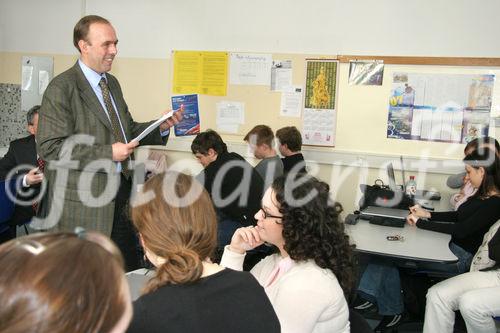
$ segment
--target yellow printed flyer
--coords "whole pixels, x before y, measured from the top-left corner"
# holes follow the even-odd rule
[[[227,91],[228,52],[189,51],[174,51],[173,56],[173,61],[174,65],[173,72],[173,94],[189,94],[194,93],[218,96],[225,96]]]

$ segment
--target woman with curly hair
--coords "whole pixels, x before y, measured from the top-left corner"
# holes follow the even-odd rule
[[[329,186],[315,178],[305,175],[294,180],[293,176],[277,178],[263,196],[261,210],[254,216],[258,221],[257,226],[238,229],[233,236],[230,245],[226,246],[220,265],[241,271],[246,252],[266,242],[275,246],[279,252],[265,258],[250,271],[264,288],[278,316],[283,333],[294,332],[350,332],[349,314],[346,298],[354,284],[354,273],[353,246],[349,244],[349,239],[339,218],[342,208],[340,204],[332,201],[329,196]]]
[[[209,195],[202,185],[189,175],[170,171],[154,176],[145,183],[143,190],[136,195],[132,212],[132,220],[139,233],[146,256],[156,268],[155,276],[150,280],[141,297],[134,302],[134,316],[127,333],[164,332],[188,332],[192,333],[229,332],[249,333],[258,332],[280,332],[278,319],[263,289],[249,272],[237,272],[212,263],[209,258],[213,255],[217,245],[217,222],[214,207]]]

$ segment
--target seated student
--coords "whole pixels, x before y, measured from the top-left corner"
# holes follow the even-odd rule
[[[132,316],[132,308],[129,290],[124,274],[122,257],[116,246],[106,236],[93,232],[86,233],[83,229],[77,233],[39,233],[9,241],[0,246],[0,266],[2,270],[0,277],[0,332],[25,333],[35,332],[40,333],[84,333],[89,332],[120,333],[125,332]]]
[[[235,232],[230,245],[226,246],[221,263],[225,267],[241,270],[245,252],[266,242],[275,246],[279,252],[265,258],[252,268],[251,272],[264,288],[279,318],[283,333],[296,332],[349,332],[349,311],[345,296],[349,294],[354,281],[353,266],[353,246],[349,245],[349,238],[344,231],[344,224],[338,219],[343,207],[339,204],[330,200],[329,185],[305,174],[302,179],[297,182],[291,178],[279,177],[266,191],[262,200],[262,208],[255,216],[258,220],[258,225],[239,229]]]
[[[424,326],[424,333],[438,332],[442,333],[453,332],[456,310],[460,310],[466,324],[468,332],[491,333],[496,332],[496,327],[492,316],[500,316],[500,236],[499,221],[489,230],[494,235],[486,241],[487,255],[491,260],[483,271],[474,270],[471,265],[471,271],[440,282],[428,290]],[[474,258],[485,253],[478,252]],[[483,265],[484,258],[478,258]]]
[[[217,245],[217,224],[215,212],[209,195],[195,179],[182,173],[168,172],[153,177],[145,183],[142,192],[138,193],[132,209],[132,220],[138,231],[147,257],[157,269],[156,274],[149,282],[143,295],[134,302],[134,316],[128,332],[188,332],[192,333],[229,332],[280,332],[279,322],[263,289],[248,272],[238,272],[223,268],[209,260]]]
[[[291,171],[295,172],[299,172],[306,173],[306,166],[304,158],[301,152],[302,140],[301,134],[298,129],[294,126],[288,126],[280,129],[276,132],[276,136],[279,141],[279,150],[281,155],[285,157],[281,159],[283,164],[285,174]]]
[[[464,158],[465,168],[467,173],[466,178],[478,191],[459,207],[458,211],[442,212],[429,212],[416,205],[410,208],[411,213],[406,220],[411,225],[415,225],[419,228],[451,234],[450,250],[457,256],[458,262],[454,264],[426,264],[422,269],[455,273],[463,273],[468,270],[474,253],[478,250],[484,235],[488,230],[500,217],[500,168],[498,156],[490,148],[476,151]],[[398,269],[391,260],[388,261],[368,264],[361,277],[358,289],[358,294],[365,302],[354,307],[366,311],[376,303],[380,314],[385,316],[374,331],[382,331],[389,328],[400,326],[404,309],[401,291],[401,283]]]
[[[16,195],[19,202],[15,206],[13,215],[7,223],[10,227],[9,230],[0,235],[0,243],[16,237],[16,226],[29,222],[36,213],[38,204],[33,204],[33,200],[37,199],[40,192],[40,184],[43,179],[43,171],[39,168],[45,166],[37,155],[35,137],[38,126],[38,112],[41,105],[34,105],[28,112],[26,116],[27,122],[27,129],[30,135],[10,142],[8,151],[4,157],[0,159],[0,179],[6,179],[13,170],[17,170],[12,177],[22,177],[22,181]]]
[[[455,189],[460,188],[460,192],[455,194],[450,198],[450,202],[456,211],[459,206],[475,193],[475,190],[470,183],[470,181],[464,181],[465,176],[465,172],[459,174],[450,176],[448,177],[447,182],[448,187]],[[500,155],[500,148],[499,144],[497,140],[491,137],[486,137],[482,138],[477,138],[471,141],[465,146],[464,153],[465,156],[480,148],[490,147],[490,149],[494,149],[497,155]]]
[[[208,130],[197,135],[191,145],[192,152],[205,169],[196,177],[204,186],[210,195],[216,208],[218,219],[218,243],[220,248],[229,243],[231,237],[236,229],[242,226],[254,225],[256,221],[253,217],[260,208],[260,203],[264,190],[263,182],[260,176],[244,158],[236,153],[227,151],[227,147],[218,133],[212,130]]]
[[[254,167],[264,181],[264,188],[267,189],[272,184],[273,180],[284,174],[283,164],[276,151],[273,147],[274,145],[274,135],[272,129],[266,125],[257,125],[247,133],[244,139],[249,145],[255,157],[262,160]]]

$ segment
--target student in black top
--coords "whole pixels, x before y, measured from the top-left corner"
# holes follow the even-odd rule
[[[219,223],[218,228],[218,248],[222,251],[223,247],[229,243],[236,229],[257,224],[254,216],[260,209],[260,204],[264,191],[264,184],[262,179],[252,166],[239,154],[232,152],[228,152],[227,147],[218,133],[212,130],[207,130],[197,135],[193,141],[191,147],[192,152],[205,169],[196,177],[204,186],[210,195],[215,206]]]
[[[216,248],[217,230],[216,216],[210,197],[204,188],[191,177],[181,173],[167,172],[153,177],[145,183],[142,191],[136,195],[132,210],[132,220],[139,233],[141,242],[147,257],[157,269],[156,274],[149,282],[143,294],[134,304],[134,316],[128,332],[174,332],[185,333],[236,332],[240,333],[267,332],[280,332],[280,325],[272,306],[263,289],[250,273],[233,271],[212,263],[209,258]]]
[[[464,158],[466,173],[466,178],[478,191],[459,207],[457,211],[443,212],[429,212],[418,206],[411,207],[407,222],[420,228],[451,234],[450,250],[457,256],[458,260],[457,264],[427,264],[421,269],[459,273],[463,273],[468,270],[473,256],[480,246],[483,236],[500,217],[500,166],[498,157],[493,150],[486,148],[475,151]],[[379,313],[384,317],[375,331],[393,328],[400,322],[404,308],[401,291],[401,283],[398,268],[392,262],[370,263],[366,268],[360,280],[358,293],[365,302],[354,307],[365,310],[377,304]]]
[[[476,193],[460,206],[457,211],[441,212],[430,212],[423,209],[417,205],[410,208],[411,213],[408,218],[409,225],[415,225],[419,228],[450,234],[452,243],[457,245],[472,255],[475,253],[481,244],[484,235],[489,229],[500,217],[500,172],[499,159],[495,152],[488,148],[480,150],[476,150],[464,158],[466,174],[465,178],[477,189]],[[470,264],[470,260],[467,264],[466,270]],[[439,223],[441,222],[453,222],[451,223]]]
[[[299,172],[306,173],[306,164],[303,156],[301,152],[302,140],[301,134],[298,129],[294,126],[288,126],[280,129],[276,132],[276,136],[279,140],[279,150],[282,156],[285,156],[282,159],[285,174],[291,171],[295,172]]]

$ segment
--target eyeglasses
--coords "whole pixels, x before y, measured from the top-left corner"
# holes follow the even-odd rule
[[[261,210],[263,214],[263,218],[266,219],[268,218],[281,219],[283,218],[283,216],[279,216],[273,215],[267,212],[262,207]],[[275,221],[277,224],[281,224],[281,222]]]

